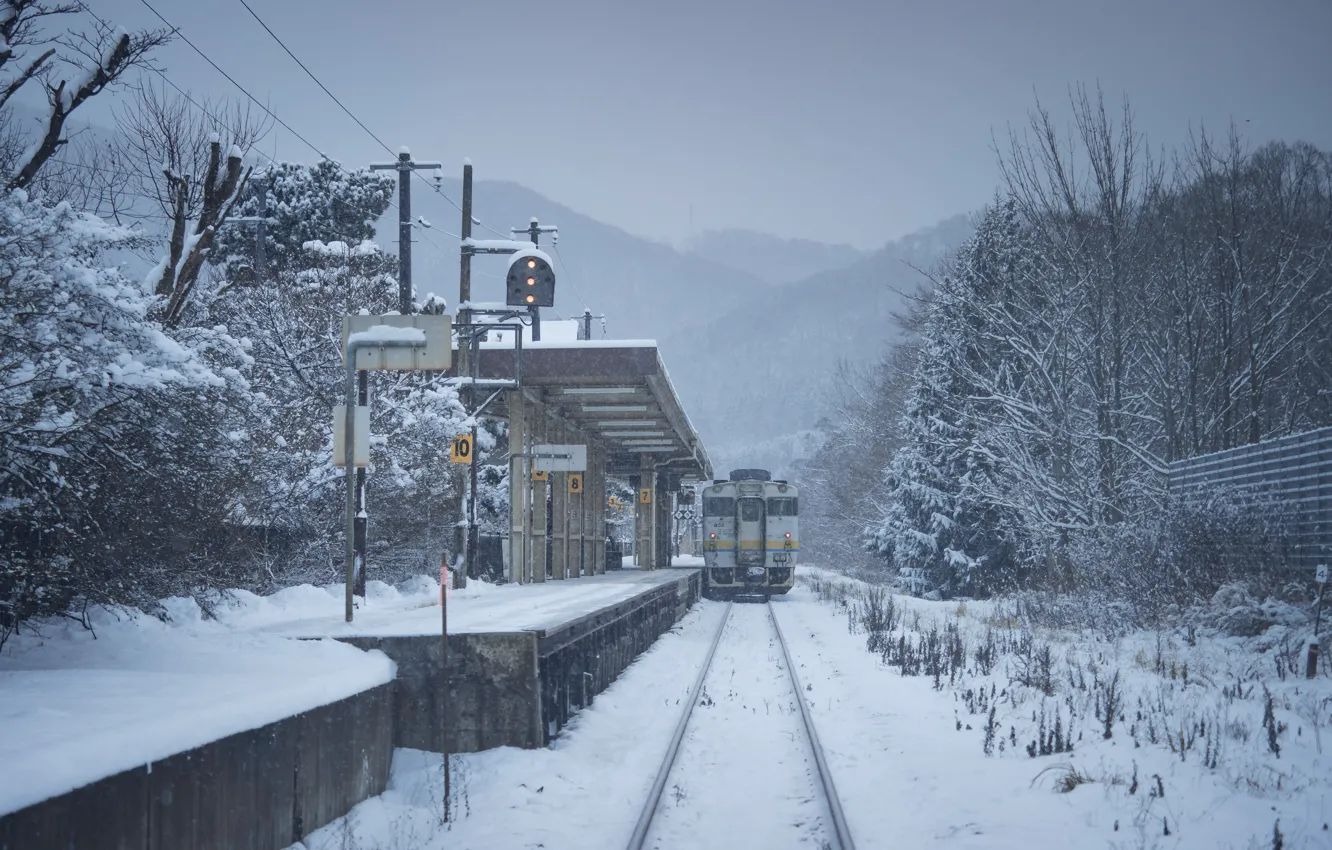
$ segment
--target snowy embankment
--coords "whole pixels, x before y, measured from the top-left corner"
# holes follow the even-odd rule
[[[1326,727],[1332,726],[1332,680],[1324,674],[1311,681],[1295,676],[1280,626],[1268,635],[1242,639],[1194,630],[1131,633],[1117,636],[1026,628],[1000,603],[940,603],[884,594],[875,598],[867,585],[818,570],[802,570],[801,584],[826,604],[817,609],[793,607],[788,618],[809,640],[793,642],[792,651],[817,696],[812,705],[853,827],[861,836],[890,831],[904,847],[949,842],[972,846],[1284,848],[1332,848],[1332,753],[1324,753]],[[873,761],[893,764],[874,787],[840,778],[862,776]]]
[[[392,680],[395,666],[381,651],[366,652],[333,640],[295,640],[261,632],[262,627],[341,609],[343,586],[316,587],[304,585],[262,597],[239,590],[225,595],[213,606],[214,619],[205,619],[193,599],[165,599],[162,619],[130,609],[89,611],[90,630],[69,619],[39,623],[10,638],[0,651],[0,773],[0,814],[11,812],[115,774],[348,697]],[[371,581],[369,610],[406,610],[436,603],[439,585],[423,578],[407,594]]]

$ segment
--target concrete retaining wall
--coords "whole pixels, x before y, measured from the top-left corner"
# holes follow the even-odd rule
[[[449,752],[474,752],[501,746],[537,748],[550,742],[576,711],[611,684],[630,663],[685,614],[699,596],[699,571],[680,572],[680,578],[627,601],[604,608],[547,631],[450,635],[448,648],[447,693],[440,672],[442,642],[439,636],[343,638],[360,649],[379,649],[397,663],[394,745],[442,753],[446,717]]]
[[[446,693],[440,673],[442,648],[441,636],[385,637],[362,637],[341,639],[359,648],[381,650],[397,663],[394,720],[394,746],[444,752],[445,717],[453,718],[448,726],[450,752],[474,752],[501,746],[533,748],[543,745],[539,707],[537,635],[533,632],[450,635],[448,647],[448,680],[450,693]]]
[[[354,696],[115,775],[0,818],[0,850],[250,850],[280,850],[349,811],[356,803],[384,792],[391,764],[393,688],[391,682]]]

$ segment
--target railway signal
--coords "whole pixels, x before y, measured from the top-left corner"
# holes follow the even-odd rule
[[[534,248],[516,252],[511,259],[506,280],[506,304],[510,306],[531,307],[552,307],[554,302],[555,276],[549,258],[542,252]]]

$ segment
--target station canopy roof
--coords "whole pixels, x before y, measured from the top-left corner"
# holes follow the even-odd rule
[[[713,477],[712,466],[702,441],[690,421],[674,389],[654,341],[639,340],[565,340],[532,342],[525,338],[517,370],[512,332],[491,332],[491,339],[482,343],[478,365],[477,394],[483,397],[512,383],[520,372],[521,386],[528,397],[544,404],[554,413],[602,443],[608,450],[608,475],[621,476],[640,472],[644,455],[658,471],[690,479],[707,480]],[[506,413],[502,396],[486,412]]]

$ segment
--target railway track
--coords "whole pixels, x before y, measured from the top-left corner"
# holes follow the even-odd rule
[[[756,846],[772,846],[777,833],[790,833],[791,844],[842,850],[855,850],[841,805],[796,672],[772,605],[728,605],[682,712],[627,847],[632,850],[658,846],[710,846],[735,843],[745,830]]]

